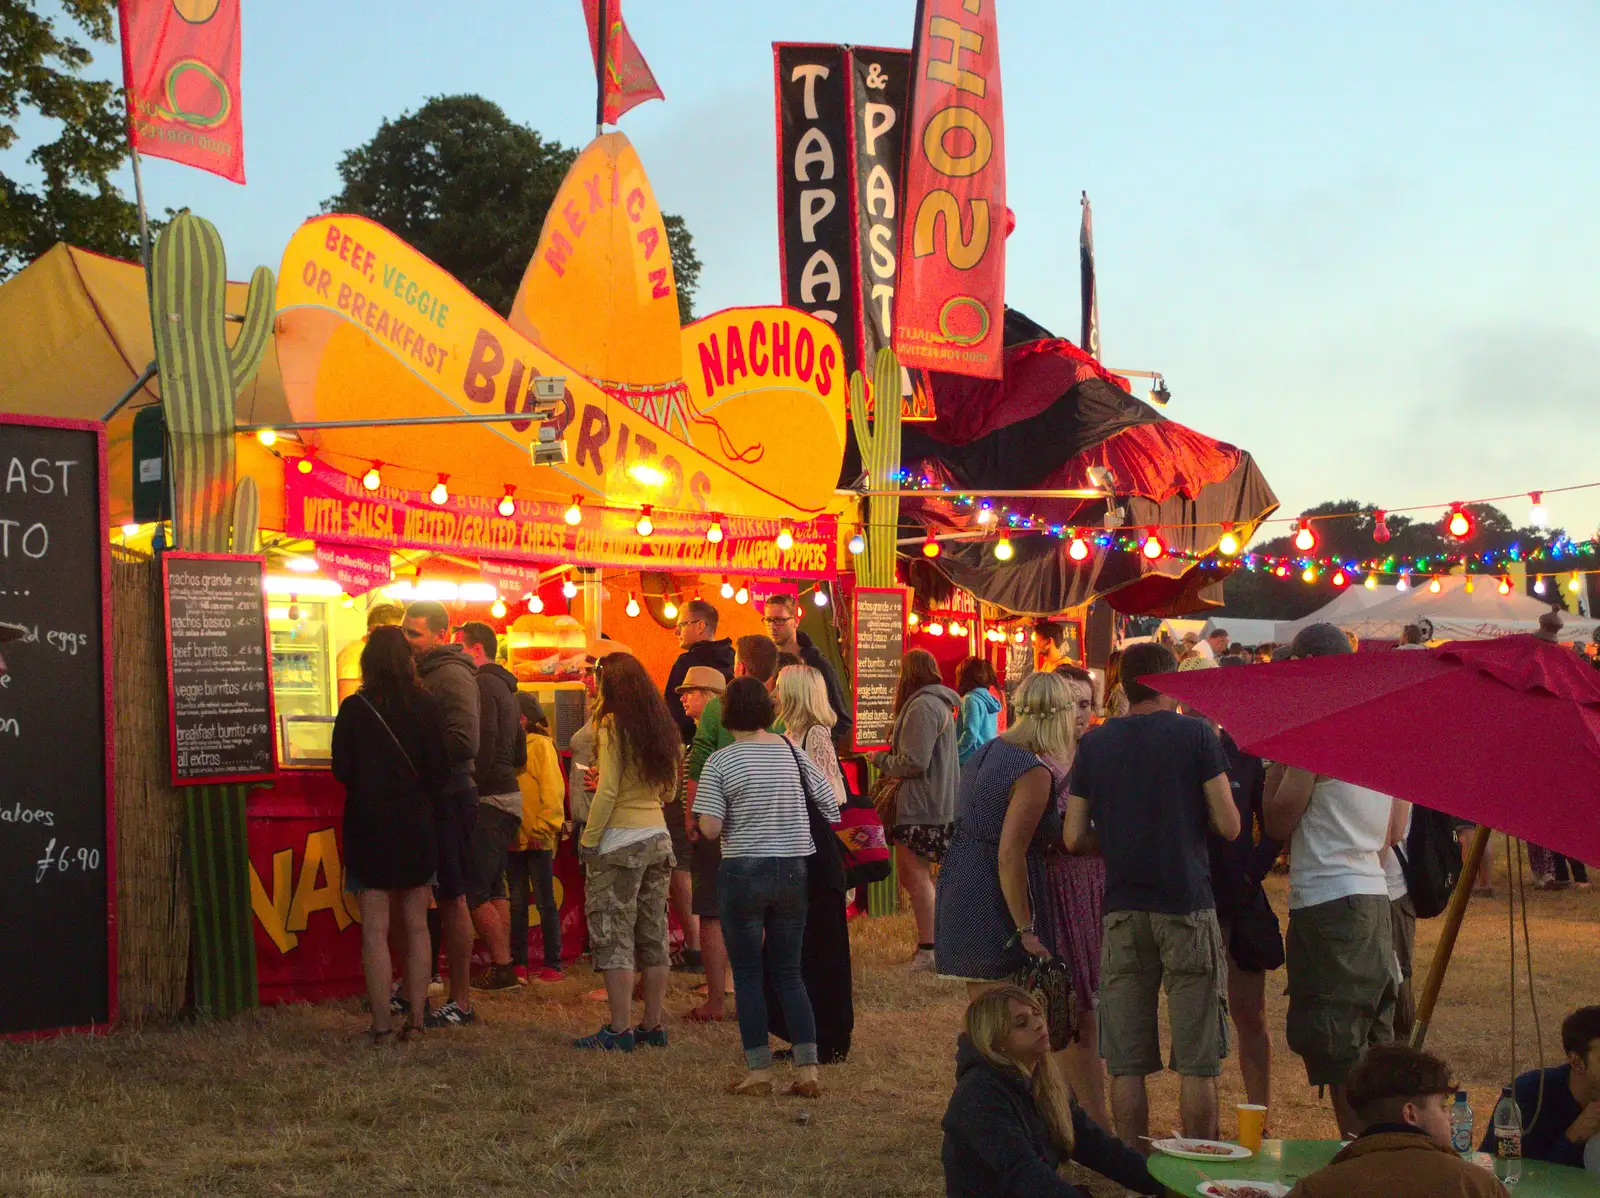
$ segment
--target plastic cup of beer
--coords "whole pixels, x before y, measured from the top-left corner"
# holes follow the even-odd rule
[[[1236,1105],[1237,1127],[1237,1143],[1253,1153],[1260,1153],[1267,1111],[1267,1106],[1242,1103]]]

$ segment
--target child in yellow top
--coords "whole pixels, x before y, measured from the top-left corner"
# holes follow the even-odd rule
[[[524,691],[518,694],[527,747],[527,764],[517,778],[522,797],[522,822],[508,858],[507,871],[511,924],[511,960],[519,981],[526,982],[529,941],[528,914],[530,881],[536,888],[545,963],[532,977],[544,983],[563,979],[560,916],[552,862],[557,845],[569,828],[565,816],[565,780],[557,748],[550,736],[543,710],[536,697]]]

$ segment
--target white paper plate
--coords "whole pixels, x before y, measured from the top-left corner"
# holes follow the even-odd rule
[[[1232,1198],[1240,1192],[1248,1193],[1257,1192],[1267,1198],[1285,1198],[1290,1192],[1290,1187],[1281,1183],[1269,1181],[1258,1181],[1228,1180],[1224,1179],[1204,1182],[1197,1187],[1197,1193],[1204,1198]]]
[[[1187,1160],[1216,1162],[1244,1160],[1254,1155],[1250,1150],[1239,1145],[1200,1139],[1168,1139],[1152,1140],[1152,1148],[1167,1155]],[[1196,1151],[1195,1148],[1207,1148],[1221,1151]]]

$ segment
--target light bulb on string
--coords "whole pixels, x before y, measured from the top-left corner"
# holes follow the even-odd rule
[[[1411,586],[1409,574],[1405,573],[1401,573],[1397,581],[1396,586],[1397,591],[1403,592],[1409,591]]]
[[[976,521],[981,526],[986,526],[990,524],[994,521],[995,515],[992,506],[986,502],[979,506],[976,516]]]
[[[1568,591],[1575,594],[1581,590],[1580,575],[1574,574],[1568,584]]]
[[[735,595],[735,600],[736,604],[743,605],[748,603],[750,597],[748,589],[742,585],[738,589]]]
[[[907,615],[907,623],[909,627],[916,627],[920,622],[920,617],[917,612],[913,611]]]
[[[1279,578],[1284,578],[1288,576],[1289,571],[1287,566],[1280,564],[1273,571],[1274,575]]]
[[[1508,577],[1502,576],[1498,585],[1498,593],[1503,596],[1511,594],[1512,588],[1511,583]]]
[[[931,559],[939,557],[942,549],[930,530],[921,547],[922,556]]]
[[[720,594],[723,599],[732,599],[735,594],[735,588],[728,578],[724,576],[720,589]]]
[[[1083,538],[1074,530],[1069,544],[1068,555],[1071,560],[1078,562],[1084,561],[1088,557],[1090,552],[1087,544]]]
[[[1529,515],[1530,526],[1540,528],[1546,527],[1548,518],[1542,500],[1542,492],[1534,491],[1529,494],[1531,505]]]
[[[1023,631],[1019,629],[1015,633],[1013,637],[1014,642],[1019,645],[1023,644],[1025,640],[1025,635]]]
[[[939,637],[943,635],[945,630],[942,624],[938,620],[928,624],[926,630],[928,634],[935,637]]]
[[[782,527],[776,537],[775,542],[776,546],[780,551],[787,552],[793,547],[794,541],[793,535],[791,531],[788,527]]]
[[[1363,584],[1366,590],[1376,590],[1378,586],[1378,582],[1376,573],[1369,573]]]
[[[494,619],[503,619],[507,613],[507,607],[503,600],[497,597],[491,606],[490,611]]]
[[[561,588],[564,599],[573,600],[578,595],[578,586],[572,579],[568,578],[563,583]]]
[[[278,437],[276,431],[270,428],[264,428],[257,431],[257,438],[260,444],[269,448],[273,446],[277,441]]]
[[[640,613],[641,609],[637,600],[634,595],[630,593],[625,608],[626,614],[630,617],[637,617]]]
[[[1468,575],[1465,582],[1464,589],[1467,594],[1475,593],[1475,580],[1469,575]]]
[[[1547,591],[1546,580],[1542,577],[1538,577],[1535,581],[1533,589],[1536,595],[1545,595]]]
[[[707,543],[720,544],[724,539],[724,532],[721,525],[721,514],[713,513],[712,523],[708,528],[706,534]]]
[[[1308,584],[1315,582],[1317,577],[1317,573],[1314,567],[1308,565],[1303,571],[1301,575],[1302,581]]]
[[[1014,555],[1014,549],[1008,536],[1003,534],[995,545],[993,553],[996,559],[1000,561],[1010,561]]]
[[[364,475],[361,481],[364,488],[369,491],[376,491],[381,485],[381,462],[374,461],[369,469]]]
[[[866,542],[864,537],[859,530],[853,534],[848,543],[847,547],[850,554],[858,556],[864,552],[866,548]]]
[[[1142,544],[1142,554],[1148,560],[1156,560],[1161,558],[1166,550],[1155,528],[1150,528]]]
[[[1447,531],[1457,539],[1465,539],[1472,533],[1473,527],[1470,517],[1459,505],[1454,505],[1447,518]]]
[[[529,612],[533,614],[542,614],[544,610],[545,606],[544,602],[538,594],[530,592],[525,597]]]
[[[1233,530],[1233,524],[1224,524],[1222,535],[1218,543],[1218,552],[1225,556],[1231,557],[1238,553],[1240,544]]]
[[[1431,579],[1428,588],[1429,592],[1436,594],[1440,593],[1442,589],[1442,585],[1439,579],[1436,577]]]
[[[1337,570],[1334,574],[1331,580],[1333,586],[1337,588],[1342,588],[1347,585],[1348,579],[1343,570]]]
[[[1384,543],[1390,540],[1391,534],[1386,522],[1386,513],[1382,510],[1377,510],[1375,514],[1375,524],[1373,536],[1374,541],[1378,543]]]
[[[1308,522],[1298,525],[1294,541],[1295,548],[1303,552],[1309,552],[1315,549],[1317,543],[1317,539]]]
[[[572,526],[578,525],[582,521],[581,502],[581,497],[575,495],[573,500],[564,514],[564,520],[567,525]]]
[[[666,620],[673,621],[678,617],[679,610],[676,604],[669,597],[664,604],[662,610],[662,615]]]
[[[829,598],[826,592],[819,587],[813,593],[813,605],[820,608],[826,607],[829,602]]]
[[[446,483],[449,476],[442,473],[438,475],[438,480],[430,492],[430,501],[438,506],[444,505],[449,500],[449,494]]]
[[[505,492],[497,507],[499,514],[503,517],[509,518],[515,514],[515,502],[513,498],[515,486],[507,484]]]
[[[653,534],[654,528],[651,513],[652,509],[651,505],[643,505],[635,527],[639,537],[648,538]]]

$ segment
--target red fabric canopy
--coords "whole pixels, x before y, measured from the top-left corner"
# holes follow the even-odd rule
[[[1451,642],[1432,650],[1343,655],[1228,670],[1161,674],[1141,680],[1219,722],[1247,752],[1411,800],[1588,862],[1600,863],[1600,676],[1568,649],[1527,634],[1477,642]]]

